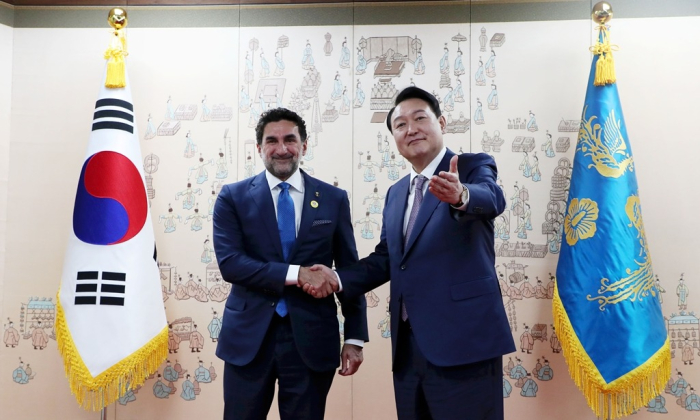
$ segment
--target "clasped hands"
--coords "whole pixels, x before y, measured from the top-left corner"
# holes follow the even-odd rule
[[[323,265],[317,264],[310,267],[300,267],[298,279],[298,286],[302,288],[305,292],[314,297],[319,298],[324,298],[333,293],[339,291],[339,283],[336,274],[329,268]]]

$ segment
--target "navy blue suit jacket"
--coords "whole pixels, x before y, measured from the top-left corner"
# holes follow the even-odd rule
[[[296,241],[288,262],[284,261],[273,200],[264,172],[242,181],[224,186],[218,197],[214,211],[214,248],[223,279],[233,284],[230,295],[226,302],[216,355],[230,364],[243,366],[251,362],[259,350],[274,313],[279,298],[284,293],[297,349],[307,366],[314,371],[330,371],[340,365],[340,341],[337,308],[333,295],[320,299],[313,298],[297,287],[284,285],[289,264],[308,266],[319,263],[328,266],[345,267],[358,261],[347,195],[345,191],[311,177],[302,171],[305,191],[300,225]],[[368,341],[365,298],[363,294],[349,300],[339,293],[345,323],[344,328],[345,338]]]
[[[502,191],[496,183],[496,164],[490,156],[481,153],[460,155],[458,168],[461,182],[469,188],[469,202],[465,212],[456,211],[428,191],[425,195],[407,246],[404,250],[403,224],[409,190],[409,176],[404,177],[389,189],[386,196],[380,242],[372,253],[358,264],[338,271],[345,296],[359,296],[391,279],[391,298],[390,302],[392,351],[395,360],[402,300],[405,304],[417,344],[429,362],[439,366],[456,366],[489,359],[512,352],[515,348],[503,304],[495,270],[495,260],[493,219],[505,209],[505,201]],[[448,150],[435,172],[448,171],[450,159],[455,154]]]

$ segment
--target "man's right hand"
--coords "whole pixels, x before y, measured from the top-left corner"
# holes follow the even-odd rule
[[[337,291],[339,287],[336,275],[327,267],[319,265],[316,265],[311,268],[307,267],[300,267],[298,279],[299,285],[304,291],[317,298],[324,298]]]

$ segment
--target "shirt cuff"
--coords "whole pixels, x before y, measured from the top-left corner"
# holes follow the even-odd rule
[[[300,266],[298,265],[289,265],[285,281],[285,286],[292,286],[290,285],[297,286],[298,284],[298,279]]]
[[[338,293],[342,292],[343,290],[343,288],[342,283],[338,274],[337,271],[333,270],[333,271],[336,276],[338,283]]]
[[[365,343],[363,340],[355,339],[347,339],[343,342],[346,344],[349,344],[357,346],[363,348]]]

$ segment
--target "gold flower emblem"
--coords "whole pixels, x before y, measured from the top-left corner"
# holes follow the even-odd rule
[[[571,246],[575,245],[579,239],[583,240],[594,236],[596,232],[596,222],[599,213],[598,206],[596,202],[586,198],[581,199],[573,198],[570,203],[564,222],[565,231],[567,243]]]

